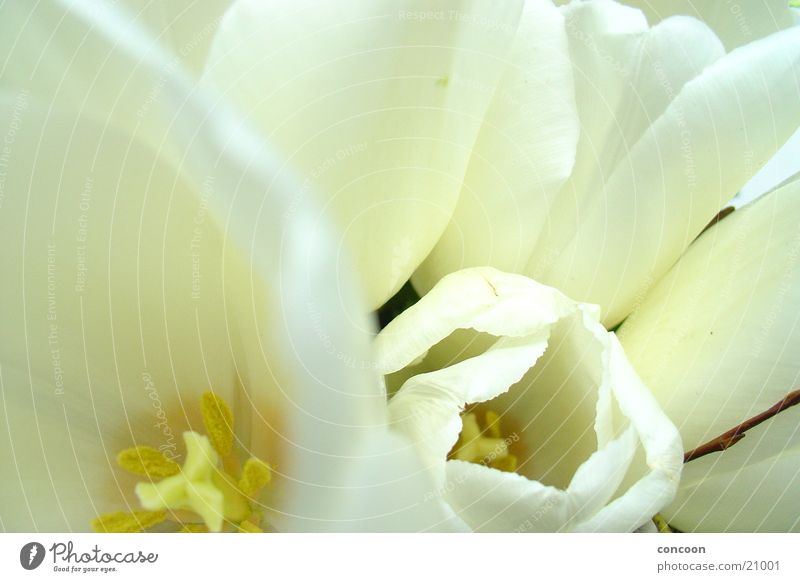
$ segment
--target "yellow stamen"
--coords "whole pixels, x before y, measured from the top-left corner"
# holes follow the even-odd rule
[[[485,416],[486,430],[485,432],[489,434],[487,435],[492,438],[502,438],[500,423],[500,418],[498,414],[491,410],[486,412]]]
[[[208,533],[209,531],[207,527],[203,524],[192,523],[184,524],[182,528],[178,533]]]
[[[217,396],[212,392],[207,392],[202,395],[201,402],[201,412],[204,425],[212,446],[219,455],[224,458],[231,454],[233,449],[233,416],[231,411],[226,402]]]
[[[131,473],[153,479],[159,479],[175,475],[180,472],[180,466],[167,458],[159,451],[150,447],[142,446],[122,450],[117,457],[117,462],[120,467]]]
[[[101,515],[94,519],[91,523],[93,530],[98,533],[136,533],[141,532],[161,523],[166,519],[167,515],[166,511],[139,511],[137,512],[118,512]]]
[[[257,458],[251,457],[245,463],[238,486],[242,493],[248,497],[252,498],[256,496],[262,488],[269,484],[271,480],[271,469],[269,465]]]
[[[186,461],[180,473],[156,483],[139,483],[136,487],[136,493],[143,507],[149,510],[169,509],[178,510],[191,510],[202,518],[210,531],[217,532],[221,531],[224,520],[241,521],[250,514],[248,501],[217,468],[219,458],[208,438],[193,432],[185,432],[183,436],[186,446]]]

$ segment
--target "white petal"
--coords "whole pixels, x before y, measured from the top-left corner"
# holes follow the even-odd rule
[[[597,451],[579,467],[572,479],[567,490],[567,494],[580,501],[575,519],[579,521],[587,520],[600,510],[609,502],[622,481],[632,461],[636,448],[636,432],[629,426],[619,438],[611,442],[605,447]]]
[[[575,528],[580,531],[633,531],[674,499],[682,468],[682,444],[677,429],[667,417],[629,363],[617,338],[612,333],[610,363],[614,394],[621,411],[630,420],[638,435],[645,453],[647,472],[629,487],[624,494],[616,499],[590,519]],[[634,466],[634,474],[638,477],[642,470]]]
[[[293,214],[311,198],[319,204],[318,219],[333,220],[342,233],[339,245],[354,256],[370,306],[376,308],[397,291],[428,253],[446,227],[456,203],[469,156],[516,31],[522,2],[484,3],[465,0],[436,5],[418,0],[388,3],[351,0],[340,2],[238,0],[226,14],[214,43],[206,73],[208,81],[233,100],[305,180],[290,210]]]
[[[576,526],[575,531],[584,532],[610,532],[633,531],[643,524],[675,497],[678,479],[678,474],[674,475],[670,478],[666,478],[659,471],[653,471],[638,480],[625,492],[624,496],[617,498],[601,510],[589,520]]]
[[[427,351],[458,329],[472,329],[498,336],[522,337],[539,334],[561,318],[574,311],[574,303],[556,290],[539,284],[525,277],[503,273],[492,268],[473,268],[456,272],[444,278],[425,296],[423,301],[411,307],[383,329],[375,341],[379,370],[384,374],[395,372],[425,355]]]
[[[796,311],[800,295],[800,271],[797,267],[800,182],[793,182],[741,209],[704,234],[647,297],[643,304],[619,331],[630,360],[680,430],[687,450],[693,449],[769,408],[800,385],[800,368],[796,355],[800,347],[800,320]],[[712,479],[709,488],[720,487],[716,474],[748,474],[715,507],[713,517],[683,491],[684,502],[673,505],[668,515],[677,526],[688,530],[717,528],[743,530],[754,524],[752,511],[768,517],[760,526],[760,530],[783,529],[788,523],[780,512],[770,513],[774,503],[797,503],[790,485],[795,477],[786,465],[774,474],[787,491],[788,500],[778,500],[767,495],[754,497],[746,513],[733,501],[734,489],[761,487],[760,481],[752,481],[759,474],[745,467],[774,457],[779,464],[785,449],[798,443],[797,417],[800,410],[791,408],[752,432],[727,451],[687,465],[687,484],[699,500],[706,498],[701,480],[704,475]]]
[[[800,532],[800,519],[796,511],[798,500],[797,490],[800,485],[800,448],[795,446],[781,451],[773,457],[762,460],[753,458],[753,462],[729,471],[716,468],[714,457],[706,457],[688,464],[684,472],[684,479],[676,499],[669,511],[670,523],[684,531],[736,532]],[[747,438],[753,438],[756,431],[752,431]]]
[[[529,480],[520,475],[493,470],[471,463],[452,461],[447,462],[447,484],[444,489],[446,500],[474,531],[523,532],[584,531],[588,528],[581,521],[595,513],[607,503],[619,484],[630,462],[635,443],[635,432],[627,430],[619,440],[613,442],[611,446],[597,452],[580,468],[567,491]],[[605,531],[627,531],[633,527],[608,527]]]
[[[554,487],[546,486],[517,474],[497,471],[472,463],[460,461],[447,461],[447,482],[444,497],[457,514],[461,516],[472,530],[483,532],[547,532],[558,531],[568,520],[568,500],[565,492]]]
[[[734,51],[706,69],[701,75],[687,83],[665,111],[644,134],[603,185],[601,194],[583,212],[577,232],[565,251],[536,275],[545,283],[559,287],[572,297],[602,304],[604,323],[612,326],[624,318],[656,281],[660,278],[720,208],[786,140],[800,123],[800,110],[795,106],[800,78],[800,28],[793,28]]]
[[[499,82],[471,155],[460,197],[451,221],[433,251],[413,277],[415,286],[426,293],[444,274],[466,267],[488,265],[511,272],[521,272],[527,262],[552,200],[572,169],[579,128],[573,96],[572,73],[563,16],[548,0],[526,1],[516,39],[509,53],[505,72]]]
[[[292,530],[309,531],[365,532],[465,531],[469,529],[435,493],[439,488],[421,462],[411,442],[404,436],[385,429],[374,431],[360,448],[351,450],[350,456],[335,458],[334,471],[321,475],[325,480],[299,484],[303,502],[292,516],[277,516],[281,523],[290,526]]]
[[[628,0],[628,4],[635,5],[643,10],[652,24],[677,13],[699,18],[708,24],[722,40],[728,50],[753,41],[794,24],[798,11],[789,7],[789,0],[750,0],[746,2],[731,2],[727,0]]]

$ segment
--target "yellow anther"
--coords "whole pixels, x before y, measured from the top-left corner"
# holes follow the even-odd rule
[[[260,532],[260,512],[250,504],[262,488],[270,483],[272,474],[270,466],[257,458],[250,458],[242,468],[234,450],[233,415],[229,406],[211,391],[203,395],[200,402],[202,417],[208,436],[192,432],[183,432],[186,454],[182,467],[151,447],[140,446],[122,450],[117,457],[119,467],[148,479],[136,485],[135,491],[145,511],[129,513],[121,512],[98,516],[92,523],[94,530],[102,532],[140,532],[169,519],[172,525],[170,531],[177,529],[183,533],[217,532],[222,531]]]
[[[491,410],[486,412],[485,417],[486,432],[490,438],[502,438],[500,422],[500,418],[498,414]]]
[[[202,395],[201,402],[201,412],[205,428],[211,443],[215,451],[223,457],[230,455],[233,449],[233,415],[226,402],[212,392],[207,392]]]
[[[175,475],[180,472],[180,466],[168,459],[159,451],[150,447],[142,446],[122,450],[117,457],[117,462],[120,467],[131,473],[153,479],[159,479]]]
[[[237,530],[241,533],[263,533],[263,530],[249,520],[245,520],[240,523]]]
[[[249,515],[250,509],[246,499],[217,468],[219,458],[208,438],[192,431],[183,433],[186,448],[186,460],[180,473],[156,483],[139,483],[136,487],[136,493],[143,507],[149,510],[169,509],[178,510],[191,510],[201,517],[211,532],[221,532],[224,519],[239,522]]]
[[[101,515],[94,519],[91,523],[93,530],[98,533],[136,533],[141,532],[161,523],[166,519],[167,515],[166,511],[140,511],[138,512],[118,512]]]
[[[188,523],[183,525],[182,529],[177,533],[208,533],[209,531],[207,527],[203,524],[193,523]]]
[[[503,438],[500,423],[500,418],[498,414],[492,411],[487,411],[485,415],[485,429],[481,429],[475,413],[467,413],[462,415],[462,429],[458,441],[450,455],[450,458],[481,464],[503,471],[514,472],[517,467],[517,457],[509,453],[509,445],[514,439]]]
[[[257,458],[251,457],[246,461],[238,484],[239,488],[243,494],[250,498],[254,498],[264,486],[270,483],[272,474],[270,466]]]

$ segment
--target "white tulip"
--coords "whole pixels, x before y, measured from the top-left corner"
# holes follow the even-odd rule
[[[634,531],[673,499],[681,472],[682,450],[679,435],[629,364],[615,336],[602,328],[596,307],[572,301],[558,291],[518,275],[509,275],[490,268],[472,268],[447,276],[423,298],[383,329],[375,342],[380,369],[388,375],[422,359],[429,350],[458,329],[472,329],[494,337],[486,351],[445,368],[412,376],[389,401],[391,425],[413,440],[436,477],[436,496],[442,498],[471,529],[481,531]],[[637,451],[645,457],[646,470],[631,465]],[[626,476],[633,483],[620,486]]]
[[[75,96],[106,80],[112,93],[121,71],[130,71],[136,90],[119,95],[129,108],[155,87],[159,98],[147,102],[166,141],[154,148],[151,133],[129,131],[71,108],[72,100],[59,101],[34,71],[30,86],[12,73],[0,89],[0,130],[4,135],[0,172],[1,311],[0,368],[0,463],[4,477],[0,486],[0,516],[5,530],[81,531],[91,527],[121,531],[149,528],[168,518],[192,529],[365,530],[449,528],[445,508],[423,496],[431,488],[410,446],[386,427],[385,394],[370,358],[371,324],[347,264],[338,260],[334,231],[307,206],[291,208],[300,186],[276,154],[225,106],[193,86],[191,77],[124,12],[78,2],[41,2],[32,14],[4,4],[1,22],[20,34],[50,29],[51,48],[77,46],[82,40],[114,61],[114,71],[75,65],[68,80]],[[54,27],[53,14],[64,16],[64,27]]]
[[[770,408],[800,387],[800,266],[800,182],[795,181],[739,210],[702,235],[620,329],[620,340],[638,372],[680,431],[688,452]],[[685,531],[800,531],[797,509],[800,496],[800,408],[790,408],[746,433],[745,438],[726,450],[691,461],[685,467],[678,498],[665,512],[671,524]]]

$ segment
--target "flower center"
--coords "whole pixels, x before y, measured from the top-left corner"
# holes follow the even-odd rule
[[[449,458],[480,464],[503,471],[514,472],[517,467],[517,457],[509,452],[509,447],[520,439],[514,434],[504,437],[501,428],[499,415],[490,410],[485,413],[483,429],[475,412],[469,412],[462,414],[462,429],[457,442],[450,454]]]
[[[261,532],[261,517],[252,501],[271,480],[271,468],[257,457],[249,457],[242,467],[234,451],[233,416],[227,403],[210,391],[201,397],[202,418],[208,437],[192,431],[183,432],[183,437],[186,447],[185,463],[182,467],[167,458],[159,451],[151,447],[141,446],[122,450],[117,457],[118,466],[129,472],[149,479],[136,485],[135,493],[145,511],[112,513],[98,516],[91,524],[96,532],[143,532],[165,522],[173,522],[179,531],[188,533],[229,531],[248,532]]]

